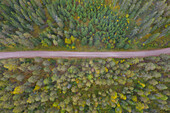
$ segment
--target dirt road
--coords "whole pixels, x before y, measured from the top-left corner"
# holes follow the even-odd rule
[[[35,57],[50,58],[71,58],[75,57],[82,58],[105,58],[109,57],[116,58],[129,58],[140,57],[155,56],[159,56],[161,54],[170,54],[170,48],[166,48],[164,49],[154,50],[150,50],[129,52],[124,51],[118,52],[76,52],[60,51],[25,51],[9,52],[0,52],[0,59],[15,58],[31,58]]]

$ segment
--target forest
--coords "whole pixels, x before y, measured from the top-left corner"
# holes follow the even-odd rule
[[[37,57],[35,58],[17,58],[0,60],[0,112],[3,113],[132,113],[168,113],[170,109],[169,103],[170,89],[169,91],[170,75],[170,55],[161,54],[163,55],[155,57],[138,58],[120,59],[113,58],[99,59],[78,59],[72,58],[68,59],[56,58],[51,59]]]
[[[88,51],[93,47],[95,51],[98,50],[132,50],[149,49],[170,47],[169,39],[170,28],[169,23],[170,25],[169,11],[170,7],[168,1],[169,0],[0,0],[0,50],[6,51],[11,50],[11,51],[20,50],[39,50],[43,48],[45,50],[48,48],[54,50],[83,50]]]
[[[0,113],[170,113],[170,100],[169,102],[170,91],[169,87],[170,81],[170,25],[170,6],[168,0],[0,0]],[[106,58],[107,55],[116,58]],[[88,53],[87,58],[82,56]],[[75,59],[76,53],[80,55]],[[100,54],[96,55],[100,50]]]

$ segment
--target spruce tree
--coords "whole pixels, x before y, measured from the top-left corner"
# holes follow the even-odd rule
[[[99,47],[101,43],[99,39],[100,38],[96,38],[94,44],[94,46]]]
[[[87,37],[84,37],[83,39],[82,37],[81,44],[82,45],[84,46],[87,45]]]
[[[93,40],[92,36],[89,40],[89,46],[92,47],[93,45]]]

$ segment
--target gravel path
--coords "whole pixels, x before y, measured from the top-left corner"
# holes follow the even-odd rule
[[[166,49],[152,50],[139,51],[129,52],[124,51],[116,52],[76,52],[60,51],[25,51],[9,52],[0,52],[0,59],[15,58],[31,58],[35,57],[50,58],[71,58],[75,57],[82,58],[105,58],[109,57],[116,58],[127,58],[142,57],[155,56],[159,56],[161,54],[170,54],[170,48],[164,48]]]

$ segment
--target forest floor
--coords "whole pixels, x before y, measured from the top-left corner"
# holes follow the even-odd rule
[[[170,48],[164,48],[166,49],[153,50],[137,51],[130,51],[132,52],[126,51],[109,52],[77,52],[61,51],[25,51],[9,52],[0,52],[0,59],[15,58],[31,58],[35,57],[50,58],[71,58],[75,57],[82,58],[105,58],[109,57],[118,58],[127,58],[142,57],[155,56],[159,56],[161,54],[170,54]]]

